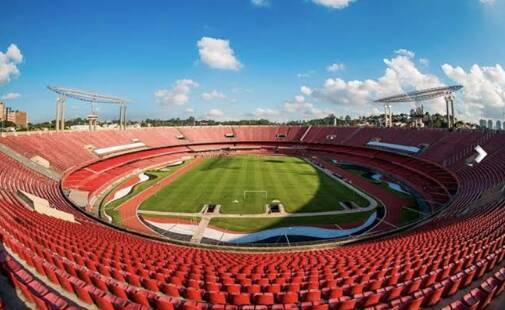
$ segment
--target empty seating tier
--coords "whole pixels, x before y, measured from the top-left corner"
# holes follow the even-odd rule
[[[505,290],[505,202],[501,191],[505,178],[505,135],[500,133],[423,130],[313,127],[307,132],[305,127],[276,127],[233,126],[229,127],[209,127],[159,128],[89,133],[47,133],[2,137],[0,142],[29,158],[39,154],[64,173],[63,187],[98,190],[114,178],[135,169],[169,161],[181,154],[188,155],[204,150],[207,145],[232,147],[261,146],[272,151],[325,153],[344,161],[354,162],[396,175],[410,183],[425,195],[443,203],[450,198],[451,204],[429,221],[408,231],[375,240],[370,240],[344,246],[285,251],[253,252],[191,247],[158,241],[115,229],[84,214],[67,202],[59,183],[45,177],[0,152],[0,268],[32,306],[42,309],[88,308],[93,305],[101,309],[148,308],[171,309],[253,309],[317,308],[326,309],[412,309],[421,308],[474,309],[486,307]],[[18,188],[48,200],[52,206],[75,215],[77,223],[64,221],[31,211],[16,195]],[[139,138],[149,149],[103,159],[96,157],[86,146],[103,147],[128,143]],[[425,145],[425,151],[418,156],[409,156],[362,147],[372,139],[404,145]],[[463,163],[476,143],[489,151],[489,156],[481,164],[470,167]],[[176,139],[182,132],[186,139]],[[303,143],[298,141],[306,133]],[[232,131],[233,137],[225,136]]]

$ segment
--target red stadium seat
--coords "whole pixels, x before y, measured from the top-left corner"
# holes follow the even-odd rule
[[[0,152],[0,240],[6,251],[0,253],[0,268],[31,305],[42,309],[75,308],[79,305],[95,305],[101,309],[144,308],[175,309],[268,309],[351,309],[360,308],[383,309],[413,309],[444,306],[448,309],[478,309],[488,307],[505,289],[505,270],[502,266],[505,259],[505,202],[500,192],[505,175],[505,134],[501,132],[462,130],[456,131],[395,129],[282,126],[223,126],[209,127],[159,128],[89,133],[42,133],[0,137],[0,142],[29,158],[38,155],[48,159],[54,169],[65,173],[60,184]],[[163,164],[187,155],[219,148],[231,148],[257,146],[261,154],[284,153],[302,156],[314,155],[322,166],[333,172],[341,172],[331,159],[365,166],[402,180],[426,199],[426,207],[436,215],[408,230],[394,234],[385,233],[393,227],[382,222],[371,228],[370,235],[381,234],[381,238],[354,242],[336,247],[320,247],[308,250],[251,252],[246,249],[233,251],[199,248],[154,240],[108,226],[76,209],[64,195],[68,189],[87,190],[93,199],[114,182],[142,168]],[[55,208],[75,215],[76,224],[30,210],[17,194],[18,189],[43,197]],[[138,138],[147,145],[147,149],[101,158],[89,151],[86,146],[104,147],[129,143]],[[419,155],[412,156],[364,147],[372,139],[403,145],[425,145],[426,149]],[[468,167],[465,163],[477,142],[485,147],[491,155],[479,165]],[[388,221],[399,221],[401,209],[387,209]],[[349,175],[357,187],[361,177]],[[369,180],[361,180],[365,186],[372,186]],[[175,138],[182,133],[186,140]],[[224,137],[232,131],[233,138]]]

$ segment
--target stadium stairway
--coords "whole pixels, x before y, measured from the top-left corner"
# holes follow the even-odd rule
[[[37,172],[47,177],[56,181],[59,181],[61,177],[61,174],[54,170],[50,168],[42,167],[42,166],[23,156],[15,151],[4,145],[0,143],[0,152],[18,161],[24,165]]]
[[[484,205],[471,204],[486,190],[505,180],[505,163],[501,146],[496,146],[497,151],[475,168],[465,167],[456,172],[461,185],[457,192],[453,208],[462,211],[456,217],[450,212],[412,230],[378,240],[372,240],[344,246],[319,249],[256,253],[197,248],[156,241],[114,229],[75,210],[62,195],[57,182],[25,166],[2,153],[0,157],[0,240],[3,245],[1,269],[32,307],[43,309],[74,309],[78,307],[108,309],[128,308],[133,309],[239,309],[415,309],[419,308],[480,309],[494,305],[492,300],[502,300],[505,282],[505,202],[502,198]],[[34,212],[25,206],[16,195],[16,189],[25,189],[49,200],[53,206],[74,214],[78,223],[67,222]],[[59,143],[50,135],[39,135],[38,139],[48,139],[54,150],[41,149],[62,156],[60,167],[64,170],[90,161],[85,149],[76,148],[74,158],[65,151],[73,137],[73,133],[65,133]],[[273,128],[240,127],[236,131],[239,139],[274,142],[277,130]],[[355,136],[360,141],[348,141],[353,144],[385,132],[366,129]],[[228,129],[220,129],[201,137],[206,141],[217,139]],[[310,131],[323,139],[318,142],[326,142],[326,132],[335,132],[334,128]],[[152,129],[157,137],[170,136],[175,132],[171,129]],[[114,143],[115,133],[109,132],[103,137],[104,143]],[[487,142],[491,144],[503,140],[503,134],[497,134]],[[131,138],[127,134],[118,132],[118,140]],[[191,139],[197,139],[202,131],[193,130]],[[464,140],[459,140],[457,148],[465,148]],[[447,147],[431,143],[435,146],[445,152]],[[17,145],[18,150],[33,146]],[[19,143],[13,137],[8,143]],[[436,155],[432,161],[441,162]],[[415,164],[406,160],[403,165]],[[428,152],[422,156],[430,160]],[[98,133],[92,137],[103,138]]]

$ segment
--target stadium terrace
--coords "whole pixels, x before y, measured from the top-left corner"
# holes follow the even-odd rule
[[[284,0],[52,1],[0,0],[0,287],[0,310],[97,310],[505,310],[505,0]]]
[[[379,128],[262,126],[213,126],[151,128],[86,132],[58,132],[10,134],[0,138],[1,152],[0,230],[2,238],[2,271],[19,291],[24,301],[39,308],[220,308],[226,305],[232,308],[356,308],[483,307],[503,291],[505,276],[503,177],[505,161],[500,150],[505,140],[502,132],[428,129],[422,130]],[[373,140],[389,145],[422,147],[418,154],[366,144]],[[490,154],[478,164],[469,165],[478,143]],[[295,181],[318,180],[313,191],[303,192]],[[319,197],[313,202],[297,203],[305,194]],[[140,143],[138,149],[117,147],[133,142]],[[267,240],[256,242],[262,232]],[[95,152],[108,147],[112,152]],[[281,229],[281,234],[264,234]],[[204,186],[193,192],[191,188]]]

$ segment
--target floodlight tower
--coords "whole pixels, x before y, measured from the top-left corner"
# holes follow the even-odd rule
[[[385,127],[393,127],[392,109],[392,105],[390,104],[386,104],[384,105],[385,111]]]
[[[89,131],[96,131],[96,127],[97,123],[98,115],[96,112],[96,101],[91,101],[91,110],[90,114],[87,115]]]
[[[453,128],[455,124],[454,109],[454,93],[464,87],[460,85],[453,85],[455,86],[443,87],[439,87],[401,94],[376,100],[375,102],[380,103],[384,103],[386,108],[386,105],[391,103],[410,102],[415,102],[417,103],[422,101],[429,100],[441,97],[444,97],[446,105],[447,119],[448,128]],[[386,126],[388,123],[386,121]]]
[[[56,105],[56,131],[64,130],[64,120],[65,100],[67,97],[91,103],[91,112],[87,117],[90,132],[96,130],[98,115],[96,111],[96,103],[102,103],[117,104],[120,106],[119,121],[119,128],[125,131],[127,120],[127,104],[131,102],[123,98],[112,96],[103,95],[91,92],[55,86],[48,86],[48,89],[58,94]]]
[[[64,122],[65,104],[65,96],[59,95],[58,94],[56,101],[56,112],[55,127],[56,131],[64,130],[64,126],[65,120]]]
[[[127,122],[127,103],[125,102],[123,102],[119,104],[119,128],[123,130],[126,130]]]

